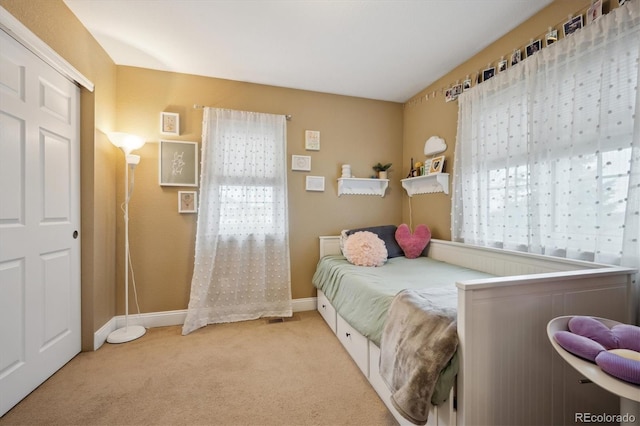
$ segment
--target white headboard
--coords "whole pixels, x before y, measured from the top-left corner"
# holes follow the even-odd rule
[[[320,236],[320,248],[319,259],[326,255],[341,254],[340,245],[340,236]]]

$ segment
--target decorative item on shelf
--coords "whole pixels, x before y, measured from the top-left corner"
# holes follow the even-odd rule
[[[373,166],[373,170],[376,171],[378,179],[387,179],[387,173],[388,169],[392,166],[392,163],[387,163],[383,165],[381,163],[377,163],[377,164]]]
[[[582,14],[572,18],[572,15],[569,15],[568,20],[563,24],[563,28],[564,38],[572,34],[583,27]]]
[[[414,167],[416,171],[416,176],[420,176],[424,174],[424,168],[423,163],[418,161],[414,165]]]
[[[411,157],[410,162],[410,168],[407,178],[415,177],[416,176],[416,172],[415,168],[414,161],[413,157]]]
[[[425,142],[424,149],[424,156],[432,156],[446,151],[447,147],[446,143],[444,139],[437,136],[432,136]]]
[[[341,177],[344,178],[350,178],[352,177],[351,172],[351,165],[349,164],[343,164],[342,167],[342,172]]]
[[[444,168],[444,164],[445,158],[444,156],[433,157],[431,164],[429,172],[429,174],[438,173],[442,173]]]

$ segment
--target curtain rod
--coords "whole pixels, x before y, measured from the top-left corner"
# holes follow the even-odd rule
[[[193,107],[193,109],[203,109],[207,107],[207,106],[196,104],[194,104]],[[292,117],[292,115],[288,114],[284,116],[285,117],[287,121],[291,121]]]

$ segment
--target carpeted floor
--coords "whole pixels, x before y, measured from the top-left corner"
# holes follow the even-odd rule
[[[395,425],[396,422],[317,312],[300,312],[284,322],[271,323],[265,319],[231,324],[211,325],[182,337],[180,326],[149,329],[145,336],[135,341],[118,345],[105,344],[98,351],[81,353],[1,418],[0,425],[262,425]]]

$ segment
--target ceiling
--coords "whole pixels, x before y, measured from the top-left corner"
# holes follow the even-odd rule
[[[292,88],[397,102],[404,102],[553,1],[550,0],[214,0],[63,0],[106,51],[116,64]]]

